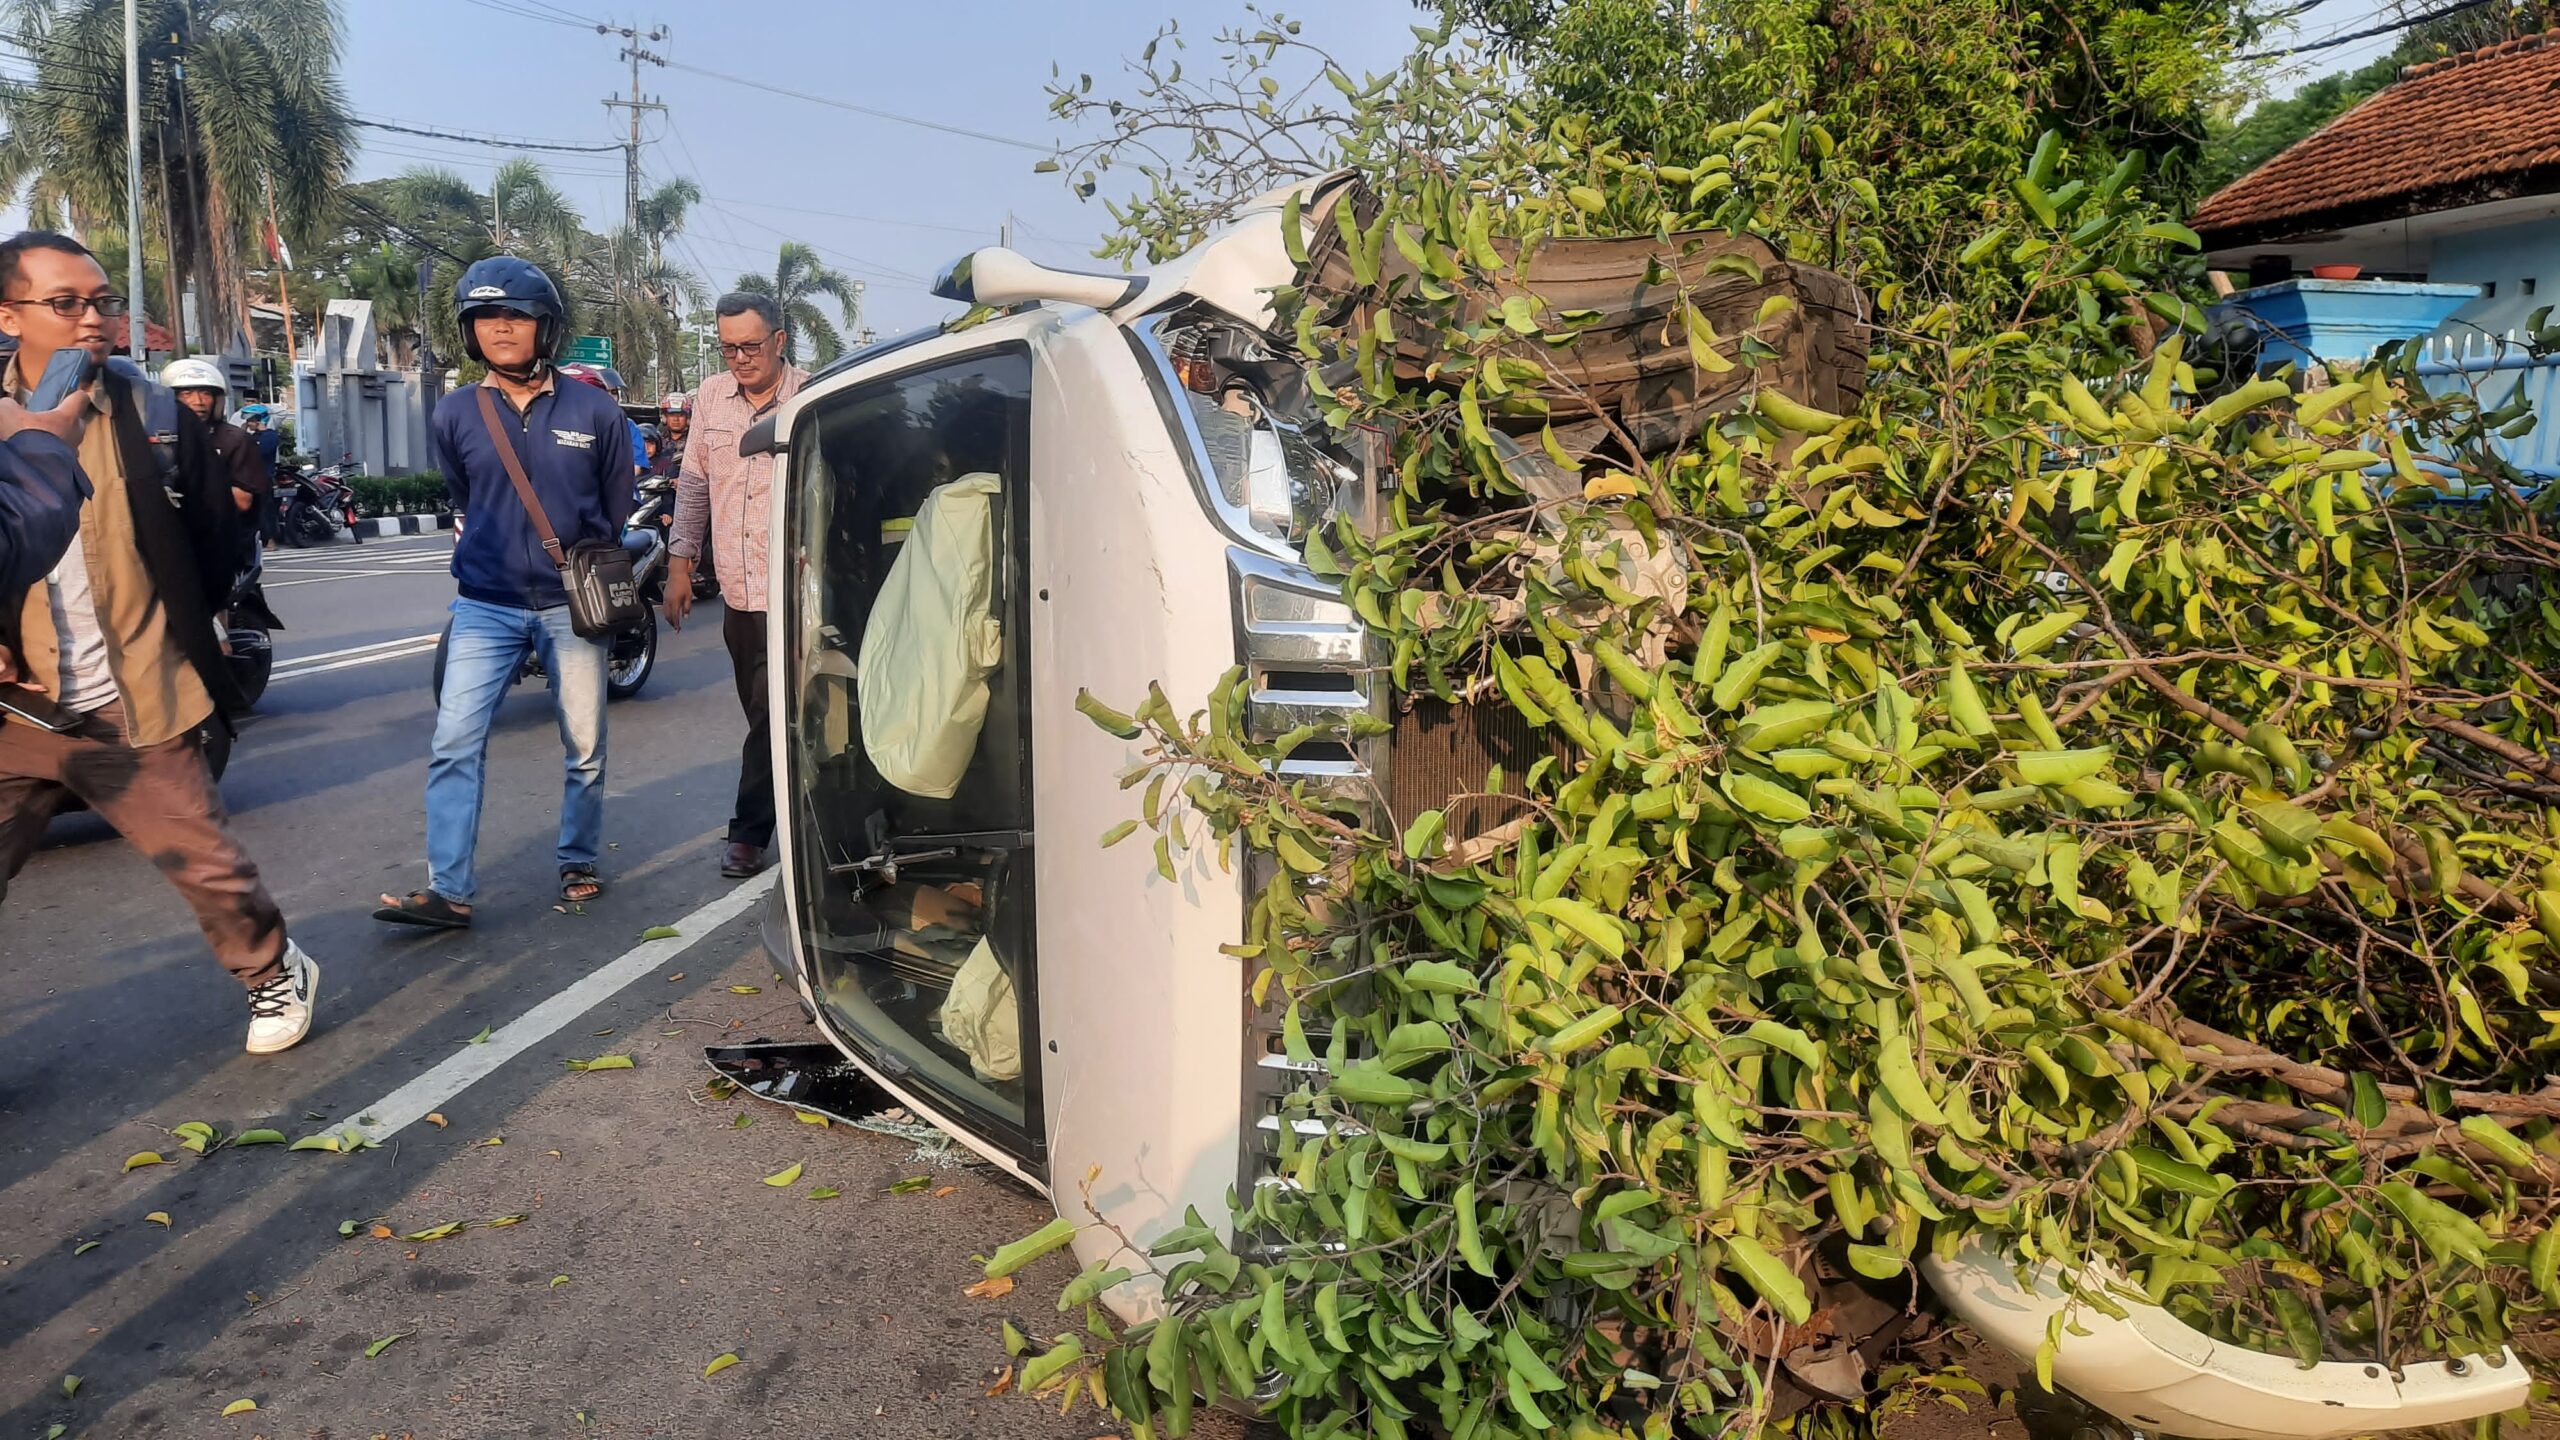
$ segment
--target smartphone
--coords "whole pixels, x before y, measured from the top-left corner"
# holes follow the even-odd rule
[[[89,380],[93,363],[87,351],[77,346],[67,346],[53,352],[26,405],[29,410],[40,413],[54,409]]]
[[[64,708],[42,692],[29,687],[12,683],[0,683],[0,717],[12,717],[54,733],[71,733],[80,727],[82,717]]]

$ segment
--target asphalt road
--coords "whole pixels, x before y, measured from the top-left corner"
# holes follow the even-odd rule
[[[246,1057],[242,992],[212,961],[183,906],[148,864],[91,816],[65,817],[0,908],[0,1438],[66,1436],[1089,1436],[1114,1429],[1101,1417],[984,1393],[1003,1375],[998,1320],[1050,1334],[1057,1274],[1033,1274],[1001,1301],[966,1297],[971,1256],[1038,1226],[1046,1204],[984,1170],[926,1164],[909,1140],[795,1123],[787,1111],[705,1093],[704,1043],[811,1033],[755,941],[755,903],[719,924],[682,921],[738,890],[716,873],[739,726],[714,606],[662,641],[658,675],[609,715],[608,895],[575,914],[554,907],[559,748],[544,694],[521,687],[506,701],[492,745],[478,927],[460,936],[389,932],[368,919],[376,892],[423,883],[423,786],[432,642],[452,593],[441,536],[278,554],[266,585],[281,618],[277,678],[239,742],[224,789],[238,830],[324,976],[315,1034],[286,1056]],[[428,1095],[436,1110],[357,1154],[243,1145],[190,1154],[171,1132],[186,1121],[302,1137],[394,1118],[396,1093],[460,1057],[489,1074]],[[569,1072],[564,1059],[629,1054],[631,1070]],[[633,955],[646,928],[671,923],[693,932]],[[517,1215],[522,1222],[439,1233],[436,1226]],[[759,1183],[794,1162],[805,1168],[794,1187]]]

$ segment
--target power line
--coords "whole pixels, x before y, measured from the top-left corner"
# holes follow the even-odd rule
[[[1055,152],[1053,147],[931,120],[868,107],[681,62],[670,61],[666,67],[723,82],[887,121],[1007,146],[1046,156]]]
[[[2340,34],[2298,45],[2238,56],[2236,60],[2243,62],[2281,58],[2311,51],[2328,49],[2362,40],[2407,30],[2491,3],[2504,3],[2504,0],[2454,0],[2454,2],[2428,13],[2344,34]]]
[[[502,3],[502,0],[466,0],[466,2],[497,13],[583,30],[591,28],[590,23],[543,12],[522,4]]]
[[[354,118],[353,123],[362,127],[426,138],[514,150],[578,153],[601,153],[619,151],[625,147],[618,143],[588,145],[467,135],[363,118]]]

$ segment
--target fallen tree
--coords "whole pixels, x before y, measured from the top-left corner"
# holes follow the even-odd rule
[[[1331,1077],[1296,1103],[1323,1133],[1285,1142],[1289,1185],[1246,1196],[1232,1226],[1194,1225],[1077,1282],[1067,1309],[1145,1265],[1160,1270],[1169,1318],[1048,1348],[1025,1366],[1025,1389],[1085,1385],[1147,1431],[1182,1434],[1194,1398],[1280,1380],[1272,1412],[1293,1435],[1736,1434],[1838,1394],[1968,1388],[1949,1351],[1918,1347],[1916,1259],[1984,1234],[2025,1263],[2053,1262],[2101,1309],[2136,1294],[2210,1333],[2315,1361],[2469,1355],[2545,1330],[2560,1293],[2560,1092],[2545,1077],[2560,1030],[2560,670],[2548,497],[2528,496],[2488,443],[2517,413],[2427,393],[2404,358],[2318,375],[2219,374],[2193,303],[2191,236],[2145,203],[2138,167],[2045,138],[2013,188],[2030,219],[1962,246],[1959,302],[1873,295],[1863,393],[1790,393],[1772,337],[1807,320],[1788,293],[1723,326],[1698,302],[1710,284],[1855,252],[1878,183],[1834,164],[1821,127],[1768,110],[1717,128],[1704,154],[1631,156],[1567,123],[1466,148],[1383,158],[1311,224],[1306,282],[1282,307],[1345,447],[1367,446],[1387,484],[1370,525],[1339,517],[1305,547],[1369,622],[1404,701],[1508,711],[1553,753],[1483,784],[1515,817],[1488,829],[1454,803],[1394,827],[1364,825],[1272,776],[1276,750],[1240,740],[1241,690],[1091,714],[1146,746],[1147,819],[1165,843],[1276,860],[1240,949],[1290,1005],[1289,1045]],[[1611,319],[1541,293],[1541,248],[1586,235],[1652,237],[1656,335],[1720,401],[1649,432],[1578,374],[1577,353]],[[1843,1433],[1880,1413],[1815,1405],[1799,1432]]]

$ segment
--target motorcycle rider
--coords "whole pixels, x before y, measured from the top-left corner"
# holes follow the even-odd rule
[[[262,403],[242,406],[240,423],[251,435],[258,447],[265,473],[269,479],[269,488],[257,511],[256,534],[266,548],[272,550],[276,542],[278,505],[273,490],[273,480],[277,470],[281,451],[282,433],[272,425],[270,407]]]
[[[87,247],[59,233],[28,230],[0,244],[0,328],[19,342],[0,374],[0,389],[23,398],[57,352],[77,347],[98,367],[84,394],[92,415],[75,448],[93,493],[81,512],[78,536],[48,576],[0,596],[0,647],[53,718],[43,725],[15,718],[0,726],[0,888],[23,867],[64,802],[76,795],[147,855],[185,898],[215,955],[248,992],[248,1052],[268,1055],[297,1045],[310,1031],[320,968],[290,936],[279,908],[233,833],[197,734],[208,721],[225,726],[238,698],[211,621],[231,590],[236,512],[193,413],[176,412],[174,444],[153,444],[143,420],[146,381],[104,367],[112,346],[106,329],[129,309]]]
[[[690,429],[692,404],[690,396],[682,392],[670,392],[662,397],[660,404],[661,425],[667,438],[661,449],[652,473],[672,477],[679,475]]]
[[[473,263],[456,284],[453,303],[468,354],[489,368],[485,381],[447,395],[432,417],[433,446],[455,511],[470,517],[455,546],[452,570],[458,583],[426,788],[429,884],[404,896],[384,894],[376,920],[445,930],[470,926],[476,890],[475,860],[490,724],[529,650],[539,656],[546,671],[566,753],[557,853],[561,900],[573,904],[598,898],[606,755],[608,644],[576,635],[559,567],[547,553],[504,459],[513,453],[563,548],[598,539],[619,542],[637,505],[627,420],[600,387],[563,383],[551,360],[560,338],[564,308],[552,279],[529,261],[500,255]],[[483,395],[495,404],[495,424],[483,407]]]
[[[243,518],[238,528],[241,538],[241,568],[246,568],[258,555],[254,513],[272,496],[273,482],[253,434],[225,419],[228,388],[226,379],[218,365],[197,356],[172,361],[161,371],[161,383],[173,391],[181,403],[206,424],[217,473],[228,477],[234,506]]]
[[[619,408],[623,392],[623,386],[618,372],[609,368],[582,362],[565,362],[556,367],[558,374],[581,381],[606,392]],[[648,473],[644,436],[639,422],[629,419],[626,411],[624,421],[629,433],[630,448],[635,464],[635,476]]]

